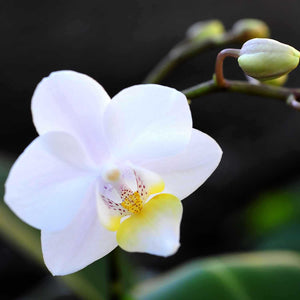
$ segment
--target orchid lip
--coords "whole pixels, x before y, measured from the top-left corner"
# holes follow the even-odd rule
[[[127,216],[139,215],[143,211],[145,203],[147,203],[151,195],[162,192],[164,189],[164,183],[161,177],[149,171],[128,163],[117,167],[113,164],[106,165],[102,170],[102,176],[103,180],[99,192],[98,210],[100,221],[108,230],[115,231],[118,229],[122,217]],[[113,181],[106,180],[112,175],[117,175],[117,180]]]

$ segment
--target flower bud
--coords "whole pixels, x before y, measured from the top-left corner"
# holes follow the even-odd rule
[[[236,34],[241,36],[241,42],[244,42],[250,39],[257,38],[268,38],[270,35],[270,31],[268,25],[264,22],[260,20],[256,19],[241,19],[234,24],[232,28],[232,32]]]
[[[222,23],[218,20],[207,20],[209,21],[204,21],[198,22],[189,27],[186,33],[186,36],[191,40],[198,41],[202,41],[208,39],[215,39],[220,37],[225,31],[225,29]]]
[[[263,83],[264,84],[275,86],[283,86],[286,82],[288,79],[288,74],[286,74],[282,76],[274,79],[264,80],[265,81],[260,81],[254,78],[247,75],[246,74],[247,79],[250,83],[255,85],[259,85]]]
[[[286,74],[280,77],[268,80],[263,81],[264,84],[272,85],[273,86],[283,86],[286,82],[288,78],[288,74]]]
[[[261,39],[257,38],[248,41],[242,46],[238,60],[239,65],[247,75],[260,80],[261,81],[277,78],[292,71],[299,63],[300,52],[294,48],[290,46],[271,39]]]

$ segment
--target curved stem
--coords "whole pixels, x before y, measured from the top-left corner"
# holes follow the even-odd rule
[[[228,84],[224,77],[223,70],[223,63],[225,58],[228,57],[232,57],[236,58],[239,57],[240,53],[240,49],[225,49],[220,52],[219,53],[217,56],[215,68],[216,82],[219,86],[224,87],[226,87]]]

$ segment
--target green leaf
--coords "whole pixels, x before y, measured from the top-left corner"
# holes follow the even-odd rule
[[[300,193],[299,182],[296,182],[285,187],[281,187],[280,189],[266,192],[259,196],[257,200],[250,204],[245,213],[245,220],[248,232],[247,240],[258,250],[282,249],[289,250],[300,251]]]
[[[283,226],[269,234],[261,238],[256,241],[256,247],[254,247],[258,250],[262,250],[281,249],[299,251],[300,253],[300,223],[295,223],[297,224],[289,224],[285,226]]]
[[[0,203],[0,234],[9,242],[17,248],[17,249],[41,264],[42,267],[46,269],[43,261],[41,249],[39,231],[31,227],[24,223],[10,211],[10,210],[2,200]],[[85,299],[91,299],[104,300],[109,298],[108,281],[108,258],[106,257],[96,262],[79,272],[70,275],[57,277],[67,285],[79,296]],[[9,159],[3,156],[0,156],[0,191],[3,197],[4,192],[3,187],[8,174],[9,169],[12,164],[12,159]]]
[[[299,299],[300,291],[300,256],[292,252],[284,251],[274,252],[262,252],[227,256],[211,259],[195,261],[167,274],[145,282],[135,288],[131,293],[132,299],[145,300],[182,300],[186,299],[193,300],[203,299],[208,300],[273,300]]]
[[[122,295],[122,296],[129,291],[140,278],[142,274],[137,274],[137,268],[134,263],[128,256],[127,252],[124,251],[119,248],[116,248],[112,254],[113,256],[113,261],[115,265],[115,270],[118,275],[118,280],[115,284],[115,290],[117,295]]]
[[[299,219],[299,194],[286,190],[277,191],[265,193],[258,198],[255,202],[251,204],[246,213],[246,221],[248,230],[251,235],[258,236],[263,235],[272,231],[278,228],[283,225],[293,221]]]

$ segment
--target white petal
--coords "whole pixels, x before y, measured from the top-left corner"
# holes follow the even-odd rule
[[[103,136],[103,131],[102,118],[103,112],[110,99],[104,89],[94,80],[86,75],[71,71],[60,71],[49,74],[50,76],[42,80],[37,87],[32,98],[32,111],[34,123],[38,132],[40,135],[50,131],[64,131],[76,137],[83,145],[87,150],[91,157],[97,162],[101,162],[107,155],[105,142]]]
[[[34,140],[17,160],[10,171],[6,184],[5,201],[14,212],[24,221],[31,225],[40,229],[53,230],[58,230],[64,228],[74,218],[97,175],[87,159],[85,154],[73,137],[65,133],[52,132],[41,136]]]
[[[41,235],[43,256],[45,263],[50,271],[54,275],[64,275],[75,272],[83,268],[104,256],[113,250],[117,245],[115,233],[107,230],[100,224],[97,215],[97,211],[95,198],[95,194],[91,193],[85,202],[82,208],[79,212],[77,216],[68,227],[61,231],[57,232],[52,232],[42,231]]]
[[[145,204],[142,211],[139,214],[131,216],[122,222],[117,232],[117,240],[120,247],[129,252],[145,252],[151,254],[163,256],[168,256],[174,254],[177,250],[179,246],[179,233],[182,214],[182,205],[179,199],[170,194],[158,194]]]
[[[214,139],[198,130],[193,129],[191,139],[189,145],[180,153],[172,157],[165,158],[142,164],[144,168],[147,168],[161,175],[165,183],[166,191],[171,193],[181,199],[183,199],[194,191],[205,182],[207,178],[211,175],[218,165],[221,159],[222,154],[222,150]]]
[[[191,113],[185,95],[174,89],[158,85],[149,84],[147,85],[138,85],[125,89],[115,96],[109,104],[104,114],[104,126],[109,145],[111,150],[117,158],[128,159],[134,163],[147,159],[151,159],[171,155],[177,153],[187,145],[190,138],[192,123]]]
[[[153,172],[143,168],[135,166],[133,166],[137,184],[137,190],[141,197],[144,203],[145,202],[146,202],[150,196],[157,193],[161,193],[164,189],[165,188],[165,184],[161,177],[157,174]]]

